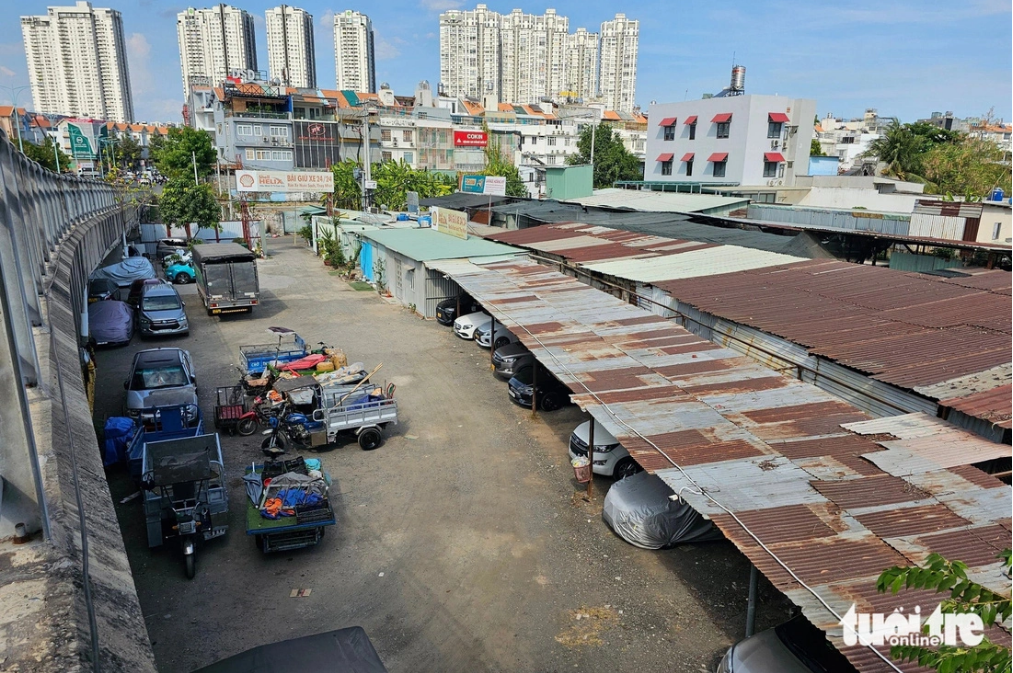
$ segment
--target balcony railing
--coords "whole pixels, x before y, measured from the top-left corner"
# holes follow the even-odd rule
[[[287,120],[289,117],[289,113],[284,112],[252,111],[236,112],[230,111],[226,111],[224,116],[229,117],[255,119],[283,119]]]

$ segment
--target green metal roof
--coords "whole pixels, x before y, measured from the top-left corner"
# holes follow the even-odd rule
[[[513,254],[524,254],[523,250],[491,241],[475,236],[465,240],[448,235],[429,228],[406,228],[404,229],[382,229],[362,231],[360,235],[404,256],[417,261],[498,256]]]

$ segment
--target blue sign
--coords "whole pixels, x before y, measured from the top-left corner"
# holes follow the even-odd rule
[[[460,192],[464,192],[482,194],[484,193],[486,176],[482,175],[463,175]]]

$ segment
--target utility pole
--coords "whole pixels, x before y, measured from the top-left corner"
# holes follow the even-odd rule
[[[195,181],[195,185],[199,184],[198,177],[196,160],[195,151],[192,151],[192,158],[193,166]]]
[[[19,95],[25,90],[31,88],[28,86],[15,87],[13,86],[4,86],[3,88],[9,92],[11,98],[17,131],[19,151],[23,152],[23,145],[20,116],[18,110],[17,100]]]

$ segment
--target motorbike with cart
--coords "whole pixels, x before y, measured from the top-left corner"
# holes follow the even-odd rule
[[[395,388],[392,384],[385,389],[371,384],[364,386],[361,382],[347,392],[318,387],[308,391],[317,401],[311,410],[298,407],[298,402],[304,399],[307,389],[287,392],[277,411],[267,419],[269,428],[262,433],[266,435],[261,448],[268,455],[280,455],[292,448],[301,450],[314,449],[333,444],[341,434],[353,434],[362,450],[374,450],[384,444],[383,429],[390,424],[397,424],[397,403],[394,397]]]
[[[160,547],[166,540],[177,539],[183,555],[186,577],[191,580],[195,575],[197,543],[225,535],[228,529],[228,496],[221,447],[217,433],[143,443],[141,484],[143,492],[146,527],[149,548]]]
[[[272,460],[262,464],[253,464],[246,468],[244,478],[247,489],[247,506],[246,529],[247,535],[253,536],[257,547],[265,553],[290,550],[316,545],[323,537],[325,528],[336,523],[335,514],[328,497],[330,477],[320,469],[319,462],[298,458],[291,460]],[[309,469],[309,463],[318,463],[313,469]]]

